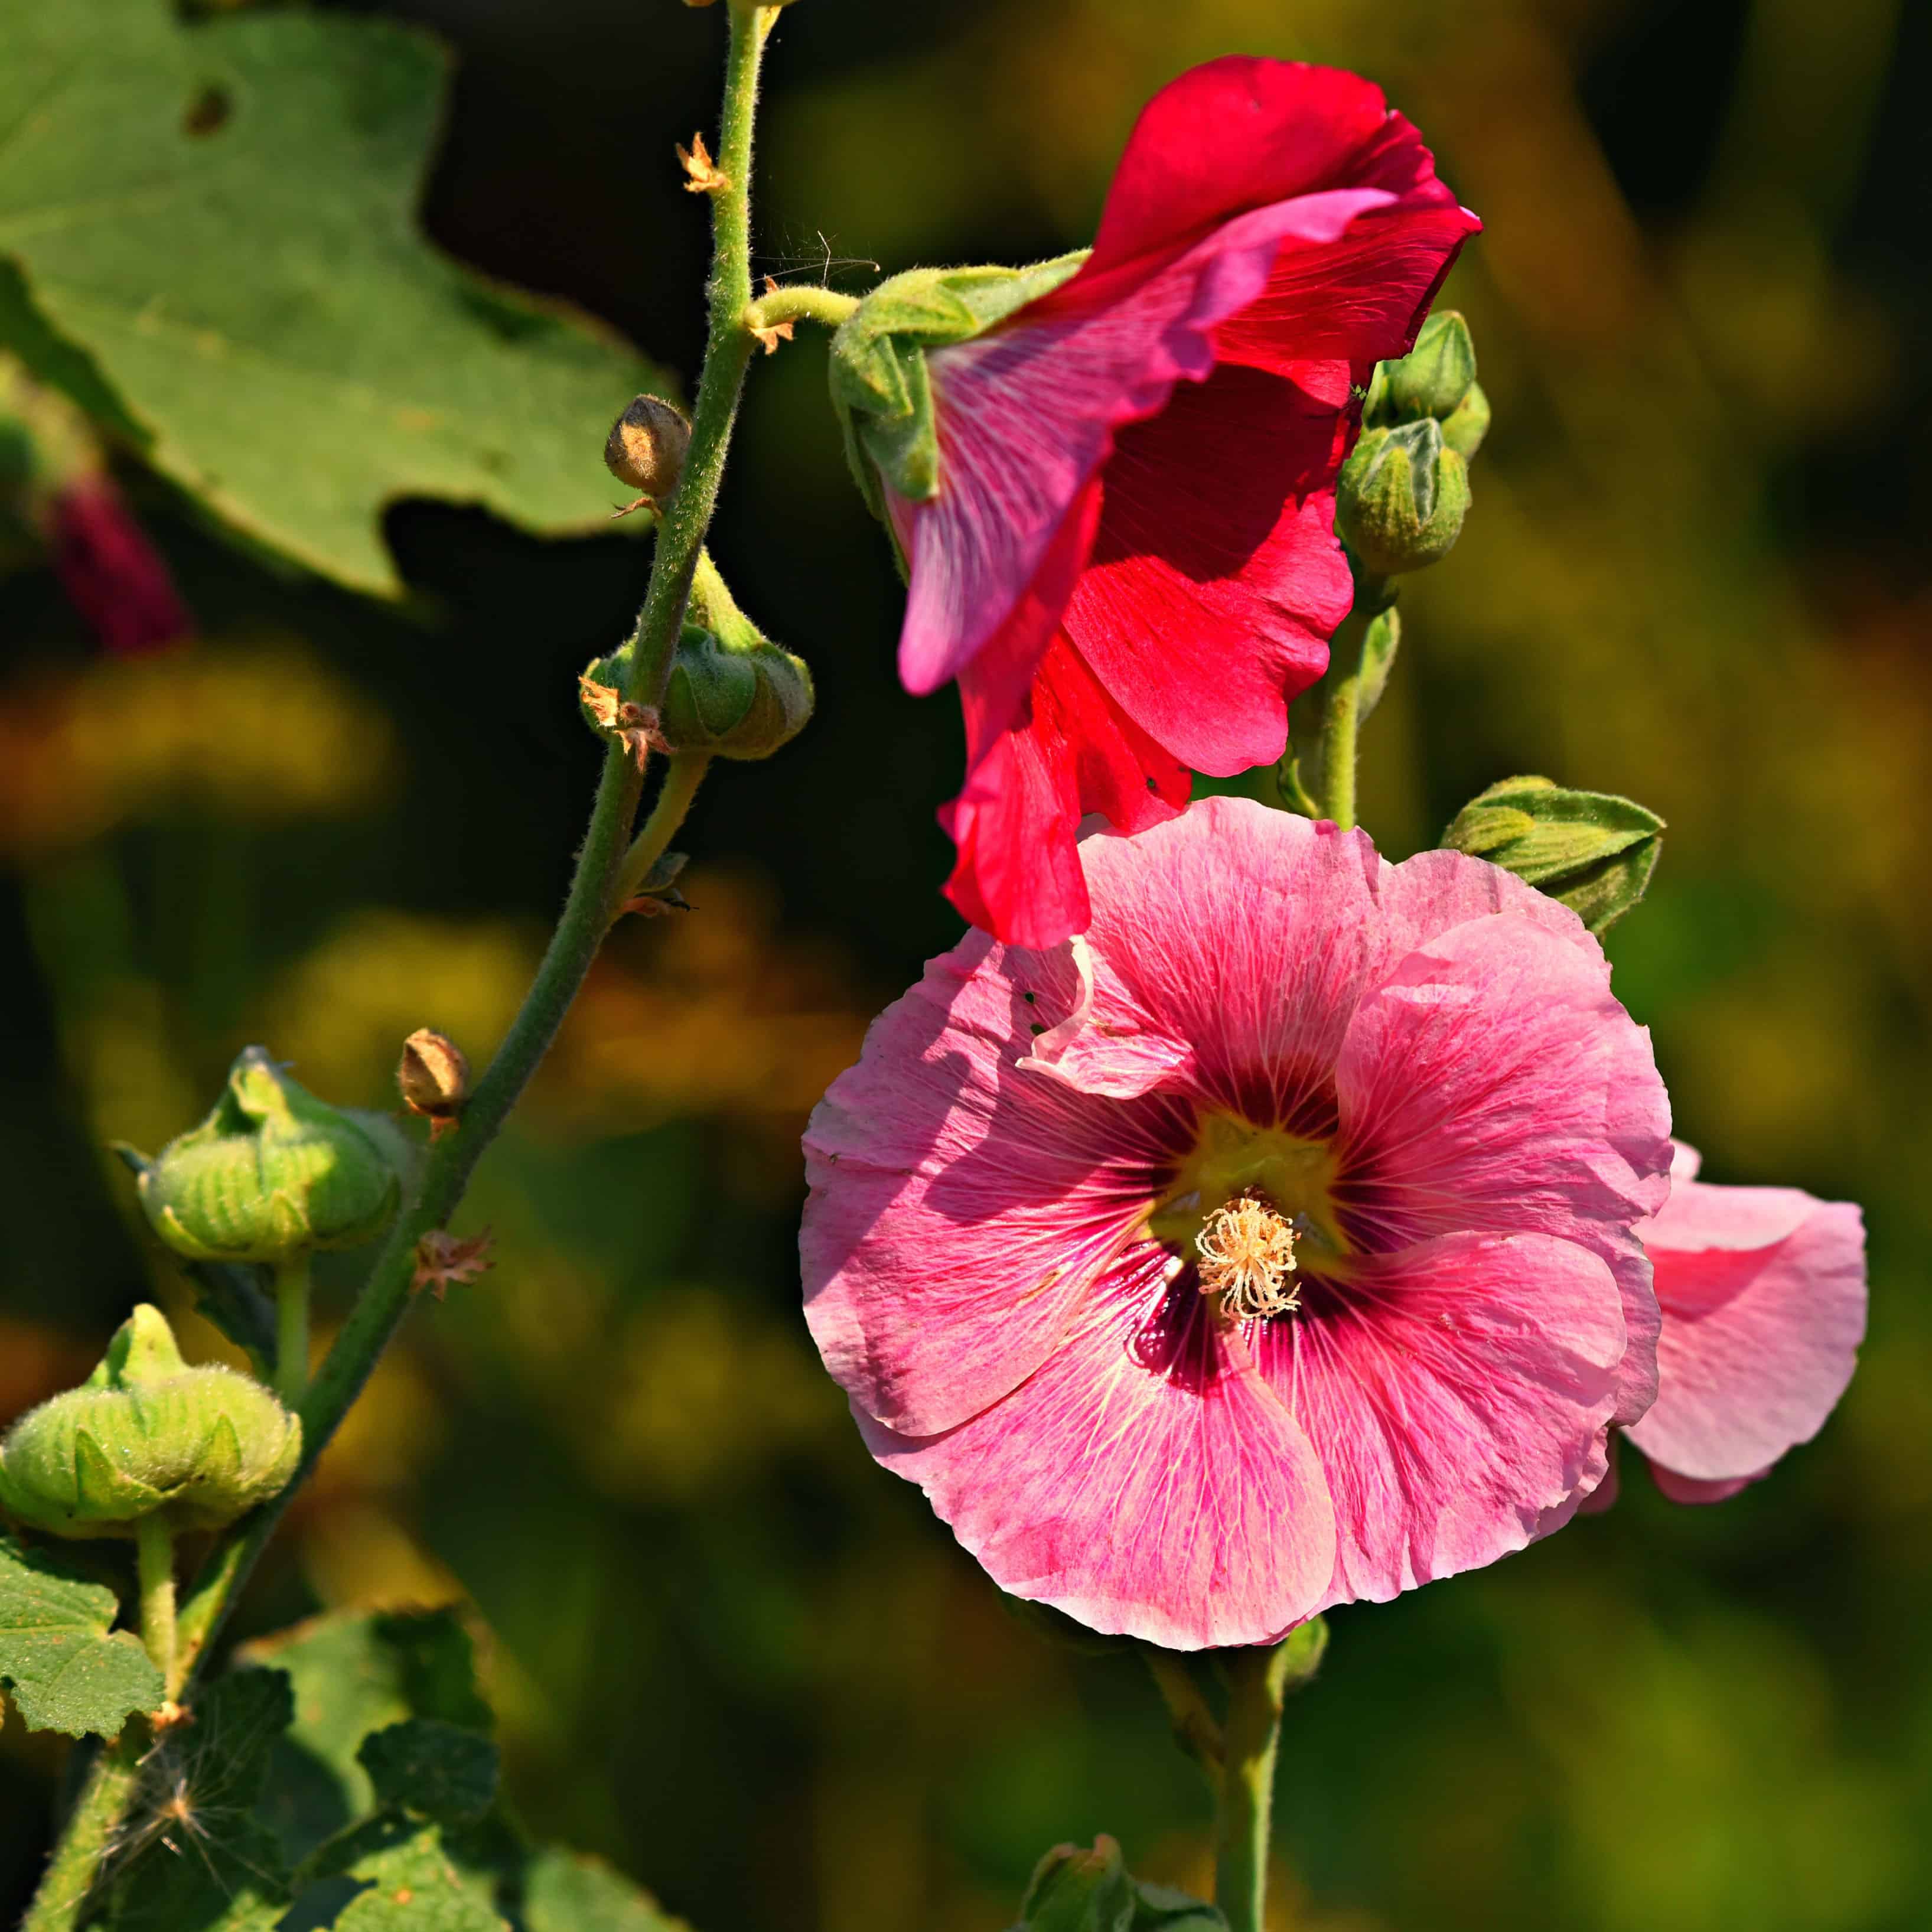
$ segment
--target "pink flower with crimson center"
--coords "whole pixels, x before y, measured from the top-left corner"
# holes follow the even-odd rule
[[[1091,253],[1027,271],[916,272],[886,283],[839,331],[832,382],[860,482],[892,530],[909,574],[899,669],[915,693],[957,680],[968,730],[967,782],[941,816],[960,853],[947,893],[968,919],[1010,943],[1044,947],[1086,927],[1089,905],[1075,834],[1090,812],[1130,832],[1169,817],[1187,801],[1190,769],[1226,776],[1280,757],[1289,701],[1326,668],[1328,638],[1351,604],[1351,574],[1333,532],[1334,484],[1375,364],[1405,353],[1461,242],[1480,225],[1436,178],[1429,150],[1372,85],[1342,71],[1232,57],[1185,74],[1148,104],[1127,144]]]
[[[1136,836],[1093,836],[1078,847],[1093,922],[1084,940],[1027,950],[972,934],[874,1024],[860,1063],[832,1086],[806,1135],[811,1194],[802,1238],[808,1322],[876,1457],[916,1481],[999,1583],[1090,1624],[1178,1648],[1265,1642],[1330,1604],[1396,1593],[1501,1557],[1563,1522],[1605,1476],[1606,1431],[1641,1417],[1656,1394],[1658,1310],[1636,1229],[1665,1204],[1671,1155],[1666,1100],[1646,1036],[1612,997],[1602,950],[1573,914],[1494,866],[1449,850],[1387,864],[1366,838],[1235,800],[1212,800]]]

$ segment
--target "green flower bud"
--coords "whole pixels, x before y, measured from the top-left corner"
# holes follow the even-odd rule
[[[664,736],[674,748],[751,761],[768,757],[796,735],[812,716],[814,693],[811,674],[804,662],[759,634],[748,621],[735,617],[714,630],[688,624],[682,632],[659,713]]]
[[[1545,777],[1510,778],[1490,788],[1465,806],[1444,832],[1442,844],[1498,865],[1573,909],[1592,932],[1600,934],[1644,896],[1659,856],[1664,820],[1628,798],[1560,788]]]
[[[1383,426],[1430,417],[1444,422],[1459,407],[1475,380],[1477,366],[1472,340],[1463,316],[1454,310],[1433,314],[1423,323],[1413,348],[1405,358],[1378,366],[1382,382],[1378,402],[1382,412],[1372,419]]]
[[[157,1159],[141,1166],[137,1186],[146,1215],[164,1241],[190,1260],[271,1262],[302,1250],[351,1247],[374,1238],[394,1210],[400,1189],[394,1151],[367,1122],[323,1103],[287,1076],[260,1047],[248,1047],[233,1064],[223,1097],[204,1123],[170,1143]]]
[[[1394,428],[1364,430],[1338,480],[1336,528],[1359,565],[1376,575],[1388,577],[1424,567],[1448,554],[1460,532],[1471,498],[1463,458],[1445,446],[1441,424],[1426,417]]]
[[[28,1525],[70,1538],[132,1536],[136,1521],[159,1514],[170,1533],[220,1528],[282,1489],[300,1458],[301,1424],[260,1384],[220,1366],[187,1366],[161,1312],[143,1304],[116,1334],[102,1361],[82,1386],[53,1397],[21,1418],[0,1442],[0,1507]]]
[[[900,495],[916,500],[929,500],[940,488],[938,446],[924,352],[976,336],[1070,278],[1086,260],[1084,250],[1021,270],[992,266],[911,271],[888,279],[865,298],[833,336],[829,365],[830,388],[852,472],[870,508],[884,520],[881,479]]]

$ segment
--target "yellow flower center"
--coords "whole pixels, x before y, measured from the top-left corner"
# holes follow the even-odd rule
[[[1196,1263],[1202,1293],[1220,1296],[1220,1313],[1230,1322],[1259,1319],[1297,1310],[1300,1288],[1292,1278],[1299,1269],[1330,1274],[1344,1270],[1352,1246],[1338,1222],[1334,1196],[1339,1166],[1330,1145],[1217,1113],[1204,1116],[1193,1149],[1183,1161],[1174,1184],[1148,1219],[1148,1232],[1176,1254]]]

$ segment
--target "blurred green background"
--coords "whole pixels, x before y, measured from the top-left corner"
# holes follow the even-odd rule
[[[961,0],[941,8],[799,0],[773,44],[758,214],[759,268],[866,286],[878,265],[1044,256],[1083,241],[1138,104],[1183,66],[1232,50],[1335,61],[1382,81],[1486,224],[1444,297],[1471,316],[1496,418],[1460,547],[1406,593],[1405,660],[1367,738],[1364,820],[1393,855],[1425,846],[1474,790],[1519,770],[1639,797],[1671,825],[1655,888],[1610,947],[1712,1179],[1790,1183],[1867,1204],[1873,1249],[1872,1336],[1852,1391],[1819,1442],[1730,1504],[1674,1510],[1630,1467],[1620,1504],[1491,1571],[1336,1616],[1328,1670],[1292,1713],[1280,1795],[1278,1925],[1322,1932],[1904,1932],[1932,1923],[1932,880],[1924,860],[1932,717],[1929,321],[1932,321],[1931,10],[1897,1]],[[886,549],[844,476],[816,342],[799,341],[756,369],[715,549],[749,610],[815,666],[819,717],[770,765],[718,771],[687,832],[693,915],[622,931],[457,1225],[497,1232],[495,1272],[415,1318],[264,1568],[243,1622],[261,1630],[326,1604],[474,1600],[518,1804],[536,1828],[607,1852],[706,1932],[991,1932],[1048,1844],[1111,1830],[1140,1874],[1204,1886],[1208,1801],[1132,1661],[1055,1651],[1020,1626],[911,1490],[874,1468],[811,1350],[796,1306],[797,1133],[874,1011],[956,936],[933,810],[957,785],[955,706],[905,699],[890,670],[899,596]],[[158,483],[125,477],[202,624],[200,641],[139,664],[105,662],[44,571],[0,581],[0,1420],[82,1372],[134,1299],[187,1306],[101,1143],[155,1144],[200,1115],[236,1047],[262,1040],[329,1098],[382,1105],[402,1035],[428,1021],[482,1053],[512,1012],[565,879],[596,762],[574,711],[573,674],[628,622],[649,553],[628,536],[546,546],[446,506],[398,505],[388,533],[413,596],[392,609],[269,570],[220,544]],[[437,238],[488,272],[579,302],[688,376],[700,341],[705,208],[680,191],[670,143],[712,121],[720,16],[651,0],[407,0],[460,50],[455,110],[424,209]],[[61,1750],[10,1721],[0,1734],[0,1905],[23,1900],[40,1859]]]

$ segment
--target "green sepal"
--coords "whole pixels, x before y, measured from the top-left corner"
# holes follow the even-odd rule
[[[1118,1844],[1109,1836],[1100,1834],[1090,1850],[1070,1844],[1054,1847],[1037,1864],[1022,1904],[1020,1918],[1012,1932],[1226,1932],[1226,1920],[1216,1909],[1172,1888],[1136,1882],[1126,1870]]]
[[[1037,1864],[1022,1902],[1020,1918],[1013,1932],[1128,1932],[1134,1916],[1136,1888],[1126,1870],[1118,1841],[1104,1834],[1097,1837],[1090,1850],[1066,1844],[1050,1850]]]
[[[880,479],[903,498],[926,501],[938,491],[940,458],[925,351],[973,338],[1068,280],[1084,262],[1088,251],[1082,250],[1022,269],[992,266],[913,270],[889,279],[867,296],[832,338],[829,368],[830,390],[853,475],[873,513],[888,524]]]
[[[1444,445],[1442,427],[1432,417],[1364,431],[1338,478],[1336,527],[1359,568],[1384,578],[1420,568],[1447,555],[1460,533],[1471,499],[1464,459]]]
[[[1571,908],[1593,933],[1601,934],[1642,896],[1656,866],[1665,823],[1659,816],[1626,797],[1562,788],[1544,777],[1510,778],[1490,788],[1465,806],[1444,833],[1443,845],[1496,863]]]
[[[287,1075],[261,1047],[249,1047],[233,1063],[222,1097],[203,1123],[170,1142],[154,1160],[136,1166],[138,1194],[149,1222],[171,1248],[192,1261],[272,1262],[300,1250],[356,1246],[375,1237],[392,1216],[401,1193],[394,1147],[348,1113],[323,1103]]]
[[[1480,385],[1472,382],[1457,408],[1441,422],[1444,444],[1462,458],[1466,464],[1473,458],[1486,437],[1491,422],[1491,410],[1486,394]]]
[[[697,752],[740,760],[757,760],[770,755],[798,734],[812,716],[815,692],[810,670],[803,661],[760,634],[741,616],[712,629],[687,623],[680,636],[659,712],[665,740],[678,752]]]
[[[1370,621],[1363,642],[1356,698],[1358,722],[1365,722],[1377,706],[1384,692],[1400,646],[1400,619],[1393,604],[1375,615]]]

